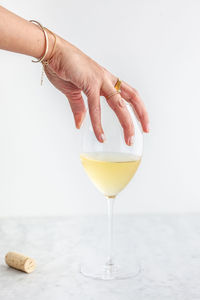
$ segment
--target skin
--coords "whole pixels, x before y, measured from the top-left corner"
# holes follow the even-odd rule
[[[111,108],[115,112],[124,131],[124,136],[126,144],[130,146],[133,140],[134,128],[130,115],[125,105],[125,101],[131,104],[142,126],[144,133],[149,131],[148,123],[149,125],[148,115],[138,92],[132,87],[122,80],[121,93],[114,95],[108,99],[106,98],[117,90],[113,87],[117,81],[117,77],[101,66],[76,47],[57,35],[56,38],[56,45],[52,54],[52,51],[55,40],[53,35],[48,30],[49,46],[49,50],[44,60],[48,60],[48,65],[45,65],[45,73],[52,84],[66,96],[70,104],[74,117],[76,128],[80,128],[86,114],[86,110],[81,91],[87,96],[88,102],[89,112],[94,132],[99,142],[104,142],[105,138],[101,122],[100,96],[104,96]],[[45,48],[45,44],[44,35],[41,29],[36,25],[29,22],[0,6],[0,49],[11,51],[39,58],[43,55]]]

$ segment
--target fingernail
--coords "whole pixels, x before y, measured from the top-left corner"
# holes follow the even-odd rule
[[[129,146],[132,146],[134,141],[134,136],[131,136],[129,139]]]
[[[146,131],[147,130],[148,133],[150,129],[149,128],[149,122],[147,125]]]
[[[81,115],[77,115],[75,120],[75,124],[77,129],[81,129],[80,128],[83,122],[84,116],[85,115],[79,114]]]
[[[76,123],[76,128],[79,129],[80,129],[81,125],[80,121],[79,123]]]
[[[104,134],[102,133],[100,137],[101,142],[104,142],[106,139]]]
[[[81,117],[79,117],[75,119],[75,125],[77,129],[80,129],[81,125]]]

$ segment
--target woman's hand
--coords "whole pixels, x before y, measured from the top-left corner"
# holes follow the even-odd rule
[[[121,94],[116,94],[111,97],[108,96],[117,91],[113,88],[117,81],[117,77],[113,75],[75,47],[58,36],[57,41],[53,56],[49,59],[51,54],[54,42],[54,35],[49,31],[49,50],[45,59],[49,61],[49,65],[45,66],[45,71],[47,76],[53,85],[66,95],[70,103],[74,116],[76,127],[80,128],[84,118],[86,110],[82,96],[81,91],[87,96],[90,116],[95,135],[100,142],[104,142],[104,135],[101,123],[100,96],[104,96],[110,106],[116,114],[124,130],[125,141],[128,145],[132,145],[132,138],[134,134],[134,129],[132,121],[123,99],[130,103],[135,111],[142,125],[144,132],[148,132],[148,116],[144,106],[136,90],[123,81],[121,85]],[[0,49],[11,51],[28,55],[36,58],[40,58],[44,55],[45,44],[44,35],[40,27],[25,20],[0,6]]]
[[[113,93],[116,92],[114,86],[117,81],[117,77],[112,74],[94,61],[74,46],[58,36],[56,46],[54,53],[47,66],[45,66],[45,72],[51,83],[65,95],[68,99],[74,116],[76,127],[80,128],[85,116],[86,110],[82,96],[81,91],[87,96],[90,116],[94,132],[99,142],[104,142],[104,133],[102,128],[101,119],[100,96],[104,96],[106,98]],[[141,99],[137,91],[126,83],[122,81],[121,88],[121,95],[117,94],[107,99],[108,104],[115,112],[123,128],[124,132],[125,141],[127,145],[131,145],[133,140],[134,128],[131,117],[125,104],[124,99],[133,107],[142,126],[144,132],[148,132],[148,115]]]

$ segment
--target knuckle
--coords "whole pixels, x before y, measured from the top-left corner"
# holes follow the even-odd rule
[[[97,64],[96,75],[96,77],[100,80],[102,80],[106,74],[107,72],[107,70],[103,67],[101,65]]]
[[[87,96],[95,96],[98,92],[100,89],[101,82],[100,84],[99,80],[97,76],[91,76],[87,81],[87,83],[85,87],[84,91]]]
[[[107,70],[108,69],[103,68],[103,74],[104,80],[105,80],[111,83],[112,87],[113,86],[115,85],[117,81],[117,77]]]
[[[97,81],[92,79],[92,81],[91,79],[88,85],[88,89],[87,94],[89,96],[94,96],[96,95],[98,90],[99,90],[99,85]]]
[[[124,108],[125,106],[125,102],[120,96],[118,97],[117,98],[114,103],[114,111],[117,111]]]
[[[106,83],[111,82],[112,83],[111,79],[111,75],[108,71],[104,70],[102,75],[103,81],[104,82],[108,82]]]
[[[99,68],[92,74],[91,75],[89,81],[91,86],[96,89],[99,89],[101,86],[105,76],[105,70],[104,72],[103,68],[99,67],[101,68]]]
[[[67,96],[70,102],[73,103],[80,103],[82,100],[82,95],[79,93],[81,92],[77,93],[71,93],[67,94]]]

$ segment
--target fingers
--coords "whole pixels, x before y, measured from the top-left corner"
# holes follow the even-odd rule
[[[134,127],[131,116],[126,106],[125,101],[121,98],[120,94],[116,94],[111,97],[108,98],[107,101],[109,105],[113,110],[117,116],[121,125],[123,128],[124,132],[124,136],[126,144],[130,146],[133,144],[134,128]],[[106,84],[108,85],[104,86],[104,94],[108,96],[116,91],[112,84]]]
[[[96,91],[93,91],[87,94],[88,100],[89,111],[90,115],[91,121],[95,135],[99,142],[103,143],[105,140],[104,132],[103,131],[101,121],[101,117],[100,98],[100,93],[97,89]]]
[[[81,90],[76,86],[73,83],[69,82],[57,77],[57,75],[49,68],[45,68],[45,72],[48,78],[53,85],[64,94],[65,94],[69,101],[74,117],[76,127],[78,130],[81,126],[85,116],[86,112],[86,110],[84,102],[82,97]]]
[[[100,97],[98,89],[97,91],[87,92],[89,110],[91,121],[95,135],[99,142],[104,142],[105,139],[101,123],[101,116],[100,101]],[[85,116],[86,112],[84,101],[81,94],[80,90],[74,90],[76,91],[71,91],[67,93],[67,97],[69,101],[72,111],[73,112],[76,126],[76,128],[80,128]]]
[[[121,95],[125,100],[131,104],[135,111],[142,126],[144,132],[149,132],[149,121],[148,114],[142,101],[137,91],[127,84],[128,83],[122,82],[121,87]]]
[[[74,93],[69,93],[66,95],[68,99],[74,116],[75,124],[77,129],[80,129],[81,126],[85,116],[86,112],[85,104],[80,91],[78,91]]]

